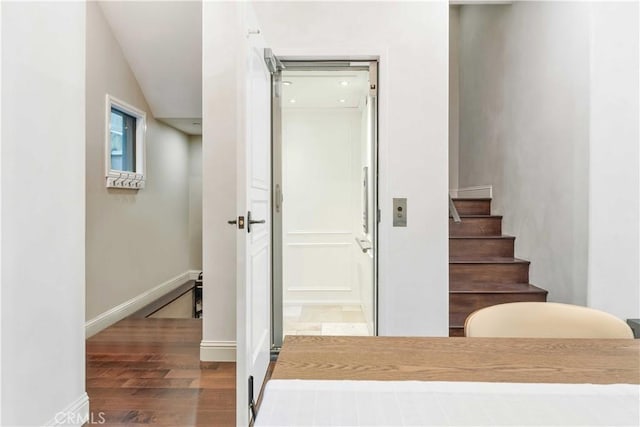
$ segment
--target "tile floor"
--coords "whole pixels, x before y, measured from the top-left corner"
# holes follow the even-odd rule
[[[284,335],[341,335],[364,336],[370,335],[361,306],[351,305],[285,305],[283,315],[283,325]]]

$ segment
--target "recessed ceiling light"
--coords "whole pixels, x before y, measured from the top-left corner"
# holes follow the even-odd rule
[[[297,101],[294,99],[290,99],[289,101],[290,103],[294,103]]]
[[[288,86],[292,85],[292,82],[290,81],[282,81],[282,84]]]
[[[341,103],[345,103],[346,102],[345,99],[340,99],[339,102]]]
[[[341,84],[343,86],[348,86],[349,82],[347,81],[341,81],[340,85]]]

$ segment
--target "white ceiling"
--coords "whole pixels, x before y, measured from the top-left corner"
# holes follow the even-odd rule
[[[284,70],[282,78],[283,82],[291,82],[291,85],[283,85],[282,108],[355,108],[359,107],[368,93],[368,71],[288,71]]]
[[[155,118],[162,119],[188,119],[173,121],[179,125],[173,125],[171,120],[162,120],[176,127],[201,120],[202,108],[202,3],[198,1],[101,1],[100,6],[142,90]]]

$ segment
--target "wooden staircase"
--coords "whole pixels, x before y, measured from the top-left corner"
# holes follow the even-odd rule
[[[461,219],[461,223],[455,223],[451,217],[449,221],[449,336],[464,336],[464,321],[469,314],[481,308],[502,303],[524,301],[546,301],[547,291],[529,284],[529,261],[514,258],[514,245],[515,237],[502,235],[502,216],[491,215],[491,199],[467,199],[459,198],[453,200]]]

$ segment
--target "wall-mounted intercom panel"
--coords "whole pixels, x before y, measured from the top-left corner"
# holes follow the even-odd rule
[[[393,198],[393,227],[407,227],[407,198]]]

